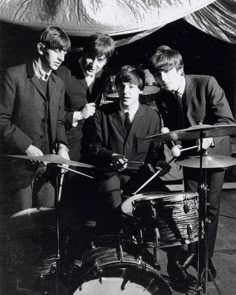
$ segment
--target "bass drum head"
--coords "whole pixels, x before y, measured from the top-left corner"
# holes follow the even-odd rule
[[[133,251],[127,252],[124,246],[124,243],[118,243],[118,247],[104,245],[96,247],[86,252],[80,261],[75,260],[74,273],[72,277],[71,284],[70,294],[75,295],[129,295],[140,295],[173,295],[172,290],[156,268],[148,263],[145,256],[134,254]]]

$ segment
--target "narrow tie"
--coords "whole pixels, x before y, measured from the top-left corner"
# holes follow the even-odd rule
[[[185,120],[184,119],[185,117],[184,112],[184,108],[182,99],[181,94],[177,91],[173,94],[175,95],[178,107],[178,121],[179,129],[183,129],[185,124],[184,125]]]
[[[124,125],[127,132],[130,130],[131,124],[130,117],[129,116],[129,112],[126,112],[125,115]]]

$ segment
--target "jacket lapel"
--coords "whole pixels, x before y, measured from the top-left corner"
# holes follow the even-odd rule
[[[194,86],[192,81],[190,77],[186,76],[185,75],[186,82],[186,86],[185,91],[186,99],[187,113],[187,117],[191,125],[196,125],[197,123],[193,115],[193,103],[194,105],[193,98],[193,90]]]

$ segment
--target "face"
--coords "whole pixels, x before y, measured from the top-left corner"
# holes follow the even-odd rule
[[[129,82],[121,82],[117,87],[117,89],[121,103],[124,108],[131,107],[139,102],[139,96],[142,91],[139,89],[137,85]]]
[[[82,60],[83,66],[86,74],[91,76],[95,75],[100,71],[101,71],[104,66],[106,65],[107,61],[107,59],[105,55],[101,55],[103,56],[95,57],[84,57]]]
[[[181,83],[182,73],[182,69],[177,70],[176,68],[172,68],[171,70],[165,71],[159,71],[155,76],[155,77],[157,81],[161,86],[163,88],[169,91],[176,91],[178,90]]]
[[[66,53],[67,53],[66,51],[58,49],[45,49],[44,52],[42,60],[43,60],[43,65],[45,69],[45,71],[50,70],[57,70],[63,61],[64,61]]]

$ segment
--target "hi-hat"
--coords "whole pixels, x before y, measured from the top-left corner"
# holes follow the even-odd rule
[[[236,158],[224,156],[214,155],[203,155],[202,158],[202,168],[205,169],[224,168],[236,165]],[[200,156],[191,156],[181,160],[177,160],[175,163],[181,166],[191,168],[200,168]]]
[[[1,156],[13,158],[28,160],[32,161],[36,161],[40,162],[56,164],[73,166],[87,168],[94,168],[94,166],[89,164],[79,162],[70,160],[68,160],[58,155],[54,154],[49,154],[41,156],[36,156],[18,155],[1,155]]]
[[[184,129],[177,130],[166,133],[156,134],[149,136],[145,137],[144,140],[151,141],[172,141],[183,140],[181,141],[188,140],[193,140],[201,138],[217,137],[226,136],[230,136],[234,134],[236,134],[236,124],[229,124],[213,125],[201,124],[199,125],[195,125],[188,128]]]

